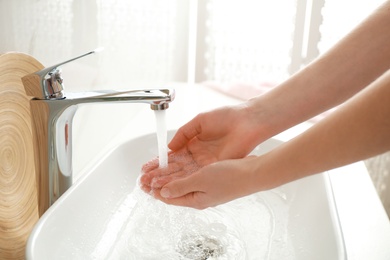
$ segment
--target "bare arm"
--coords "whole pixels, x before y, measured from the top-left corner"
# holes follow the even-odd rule
[[[254,111],[252,120],[257,120],[261,133],[269,137],[342,103],[364,88],[390,68],[390,34],[388,29],[390,24],[390,1],[387,1],[355,29],[324,55],[280,85],[271,91],[250,101],[249,106]]]
[[[371,157],[385,152],[390,150],[390,69],[381,77],[343,106],[336,112],[323,120],[301,135],[288,142],[278,149],[266,155],[260,159],[258,167],[259,171],[263,171],[279,175],[281,178],[277,180],[276,185],[334,168],[338,167]]]

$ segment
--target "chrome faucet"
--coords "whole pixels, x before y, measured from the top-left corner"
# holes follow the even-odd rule
[[[33,132],[35,159],[35,166],[37,178],[39,213],[40,217],[72,184],[72,122],[79,104],[103,102],[144,103],[150,104],[151,110],[164,110],[168,108],[170,102],[174,100],[175,96],[174,90],[166,89],[135,90],[125,91],[108,91],[69,93],[64,93],[63,81],[59,67],[64,64],[96,52],[96,50],[72,59],[24,76],[22,79],[27,95],[32,97],[30,102]]]

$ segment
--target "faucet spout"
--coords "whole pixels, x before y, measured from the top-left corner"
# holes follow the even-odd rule
[[[32,118],[34,147],[38,189],[39,214],[42,215],[72,184],[73,167],[72,166],[72,126],[73,118],[79,105],[90,103],[104,103],[111,102],[116,103],[120,102],[125,103],[144,103],[149,104],[152,110],[163,110],[169,108],[169,103],[173,101],[175,97],[175,91],[170,89],[152,89],[148,90],[112,91],[69,93],[63,99],[43,99],[35,98],[31,99],[30,103]]]
[[[168,108],[170,102],[174,100],[175,96],[175,91],[172,89],[149,89],[145,90],[138,90],[120,91],[108,90],[89,92],[72,93],[68,93],[66,97],[62,100],[70,104],[89,103],[94,103],[113,102],[136,103],[145,103],[150,104],[152,110],[163,110]]]

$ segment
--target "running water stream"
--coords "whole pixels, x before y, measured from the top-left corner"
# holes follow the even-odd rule
[[[158,149],[159,167],[162,168],[167,167],[168,163],[168,158],[167,137],[166,116],[166,110],[155,110],[156,126]]]

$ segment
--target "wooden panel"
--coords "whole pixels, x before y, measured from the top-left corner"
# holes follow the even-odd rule
[[[5,54],[0,54],[0,259],[24,259],[26,242],[30,233],[38,218],[37,194],[33,146],[29,97],[26,94],[20,78],[26,75],[44,68],[40,63],[30,56],[19,53],[7,53]]]

